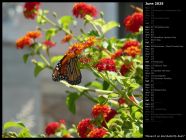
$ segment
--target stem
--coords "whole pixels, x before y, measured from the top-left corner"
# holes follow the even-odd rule
[[[72,85],[63,80],[59,81],[68,87],[73,88],[82,92],[83,91],[95,92],[95,93],[103,95],[101,94],[110,94],[114,92],[112,91],[110,91],[98,89],[92,89],[82,86],[76,85]]]
[[[54,69],[53,68],[45,57],[41,54],[39,54],[39,57],[46,63],[48,68],[50,69]]]
[[[63,30],[65,33],[69,34],[69,32],[67,32],[62,28],[54,22],[45,16],[41,15],[40,16],[53,26],[57,27],[59,30]]]
[[[98,33],[100,36],[101,34],[101,33],[95,25],[91,22],[90,22],[93,27]]]
[[[54,26],[57,26],[56,23],[55,23],[45,16],[41,15],[39,15],[49,23]]]
[[[87,93],[89,92],[83,92],[82,95],[83,95],[92,101],[92,102],[97,103],[98,103],[96,99],[95,99],[91,96]]]
[[[100,75],[101,75],[102,78],[106,81],[111,84],[120,95],[124,95],[124,98],[132,103],[132,105],[137,106],[142,112],[143,110],[143,108],[141,107],[136,103],[131,100],[127,94],[123,94],[114,84],[101,73],[97,74]],[[97,73],[95,70],[90,67],[93,71]]]
[[[143,14],[143,9],[140,8],[133,5],[130,5],[131,7],[132,8],[138,12],[142,12]]]
[[[118,88],[108,79],[101,73],[100,72],[101,77],[110,84],[116,89],[118,93],[122,94]]]

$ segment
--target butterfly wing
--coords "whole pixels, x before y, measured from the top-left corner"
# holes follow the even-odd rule
[[[76,85],[80,83],[81,81],[81,73],[77,65],[78,59],[77,57],[72,58],[68,58],[66,54],[62,59],[62,60],[59,61],[55,68],[53,72],[52,79],[55,81],[66,80],[69,84]]]
[[[81,78],[82,78],[80,70],[77,65],[78,59],[79,58],[75,57],[70,59],[68,64],[67,67],[67,77],[66,81],[69,83],[73,85],[76,85],[80,83],[81,82]]]

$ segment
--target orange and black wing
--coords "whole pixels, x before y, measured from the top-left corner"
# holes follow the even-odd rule
[[[77,65],[78,59],[77,57],[72,58],[68,58],[66,54],[58,63],[55,68],[53,72],[52,79],[55,81],[66,80],[69,84],[76,85],[80,83],[81,81],[81,73]]]

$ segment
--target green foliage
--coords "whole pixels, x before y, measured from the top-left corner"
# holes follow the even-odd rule
[[[53,65],[62,59],[64,57],[62,55],[59,55],[51,57],[50,61],[52,65]]]
[[[110,30],[116,27],[120,27],[119,23],[118,23],[114,21],[111,21],[107,23],[108,24],[103,25],[101,29],[102,29],[102,31],[104,34]]]
[[[4,132],[7,128],[8,129],[12,127],[21,128],[25,128],[25,125],[21,122],[16,122],[11,121],[4,123],[3,128]]]
[[[106,104],[108,102],[108,98],[106,98],[103,96],[99,96],[98,99],[97,99],[99,104]]]
[[[34,76],[37,77],[40,72],[44,69],[45,69],[46,65],[42,62],[36,62],[35,65],[34,72]]]
[[[29,129],[27,128],[26,127],[22,122],[15,122],[12,121],[4,123],[3,128],[3,132],[2,136],[5,138],[18,138],[16,137],[21,138],[28,138],[32,137],[32,136]],[[14,128],[19,131],[16,133],[17,132],[13,132],[7,130],[11,128]]]
[[[43,25],[47,23],[47,21],[44,17],[47,15],[48,11],[49,10],[43,10],[39,9],[37,19],[36,17],[36,22],[41,25]]]
[[[76,103],[81,96],[85,97],[96,104],[105,105],[109,105],[110,108],[114,109],[118,112],[113,118],[108,121],[100,114],[97,118],[92,119],[92,122],[96,125],[100,127],[105,123],[105,130],[106,128],[109,134],[103,137],[126,138],[139,138],[143,136],[143,95],[142,93],[135,94],[133,93],[143,85],[143,57],[140,55],[133,57],[124,52],[116,58],[113,57],[118,50],[122,50],[125,42],[133,39],[138,41],[143,45],[143,40],[142,36],[143,32],[143,27],[140,28],[138,32],[128,34],[123,38],[120,39],[115,37],[107,38],[105,34],[121,25],[115,21],[104,21],[104,12],[100,12],[100,17],[92,17],[88,15],[81,19],[84,26],[79,29],[71,27],[76,26],[77,22],[71,15],[64,15],[59,18],[57,12],[52,12],[53,18],[56,20],[51,20],[47,17],[49,12],[48,10],[38,10],[36,21],[39,25],[39,29],[45,33],[45,38],[40,40],[54,40],[57,35],[71,34],[73,39],[67,41],[67,44],[72,47],[65,49],[67,50],[65,54],[68,59],[65,59],[67,65],[62,65],[67,67],[68,71],[72,63],[68,60],[77,55],[79,60],[85,58],[91,61],[85,64],[80,61],[77,64],[79,69],[88,69],[95,77],[96,79],[82,85],[72,85],[63,79],[59,82],[67,87],[75,90],[72,91],[67,91],[66,104],[70,112],[75,115],[76,113]],[[62,59],[64,55],[61,55],[61,50],[58,55],[51,55],[50,49],[54,47],[46,46],[40,41],[34,38],[31,45],[27,48],[29,52],[23,55],[23,59],[24,63],[28,63],[29,57],[35,66],[34,71],[34,76],[37,77],[41,71],[47,68],[52,71],[57,63]],[[21,138],[40,137],[47,137],[43,134],[35,135],[31,134],[29,129],[21,122],[6,122],[3,127],[3,137]],[[73,133],[78,136],[75,124],[74,127],[69,129],[63,128],[58,129],[54,136],[59,137]],[[102,58],[111,58],[114,62],[114,66],[111,64],[102,64],[102,67],[107,69],[100,72],[98,67],[96,67]],[[122,76],[121,67],[123,65],[127,65],[132,63],[132,66],[126,70],[126,74]],[[95,42],[87,41],[91,35],[96,38]],[[11,132],[9,128],[15,128],[19,130],[18,132]],[[114,67],[115,71],[109,71],[107,67]],[[78,47],[74,47],[73,43],[77,43],[81,43]],[[117,102],[123,98],[123,104]],[[82,34],[75,35],[78,30]],[[135,97],[135,101],[132,101],[131,97]],[[141,51],[144,46],[140,46]],[[53,41],[58,43],[60,40]],[[73,55],[69,55],[70,51]],[[88,25],[88,28],[84,27]],[[76,65],[73,65],[74,68]]]
[[[55,28],[51,28],[47,30],[45,34],[46,41],[47,40],[51,40],[51,38],[57,34],[58,30]]]
[[[66,104],[70,112],[74,114],[76,113],[76,103],[77,99],[81,96],[79,95],[75,92],[68,92],[70,91],[66,92],[70,94],[66,97]]]
[[[24,54],[23,57],[23,62],[26,63],[27,63],[28,59],[28,58],[30,54]]]

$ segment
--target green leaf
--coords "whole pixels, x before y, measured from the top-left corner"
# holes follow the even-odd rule
[[[47,12],[40,9],[38,11],[39,13],[36,19],[36,22],[41,25],[45,24],[47,21],[42,17],[45,16],[46,16]]]
[[[107,103],[108,99],[102,96],[99,96],[98,99],[99,104],[103,104]]]
[[[105,72],[105,73],[108,77],[109,80],[116,80],[116,79],[118,76],[116,72],[108,71]]]
[[[103,81],[103,90],[107,90],[108,89],[110,84],[106,81]]]
[[[94,20],[93,19],[93,17],[89,15],[86,15],[85,18],[85,20],[90,21]]]
[[[25,128],[25,125],[21,122],[14,122],[8,121],[10,122],[6,122],[3,126],[3,130],[5,130],[11,127]]]
[[[143,133],[142,135],[139,131],[136,130],[132,132],[132,137],[136,138],[140,138],[143,137]]]
[[[120,27],[120,24],[114,21],[111,21],[106,24],[102,26],[102,31],[104,34],[110,30],[116,27]]]
[[[52,14],[56,19],[58,17],[56,12],[52,12]]]
[[[143,116],[141,112],[137,111],[136,113],[135,111],[135,118],[138,120],[142,118]]]
[[[33,136],[31,135],[30,132],[28,128],[24,128],[19,132],[18,137],[21,138],[29,138]]]
[[[118,118],[113,118],[110,120],[109,121],[107,124],[108,128],[110,128],[114,125],[122,125],[123,123],[122,119]]]
[[[100,17],[103,18],[104,14],[104,12],[102,11],[100,11]]]
[[[102,89],[102,84],[101,83],[97,81],[92,81],[94,82],[90,82],[85,85],[85,87],[89,86],[87,87],[93,87],[98,89]]]
[[[74,18],[71,16],[65,16],[61,17],[58,21],[58,22],[61,26],[61,27],[66,29],[69,28],[70,25],[74,23]]]
[[[27,63],[28,57],[31,55],[29,54],[25,54],[24,53],[23,58],[24,63]]]
[[[50,40],[51,38],[57,34],[58,30],[55,28],[51,28],[47,30],[45,34],[45,36],[46,40]]]
[[[35,63],[34,76],[37,77],[40,72],[45,68],[45,64],[42,62],[37,62]]]
[[[96,18],[93,22],[94,24],[99,26],[102,27],[105,23],[105,21],[101,18],[97,19]]]
[[[70,112],[74,114],[76,113],[76,101],[79,97],[79,95],[75,92],[67,92],[70,93],[67,97],[66,100],[66,104]]]
[[[53,56],[50,60],[51,63],[54,64],[62,59],[64,57],[61,55],[57,55],[59,56]]]
[[[90,30],[92,31],[88,32],[88,36],[99,36],[98,32],[94,30]]]
[[[35,47],[34,50],[35,48],[35,53],[38,54],[40,53],[40,49],[42,49],[43,45],[42,45],[38,43]]]
[[[118,96],[118,94],[114,93],[112,93],[108,95],[109,100],[110,99],[119,97]]]
[[[139,110],[139,108],[135,106],[132,106],[132,113],[137,112],[135,111]]]

